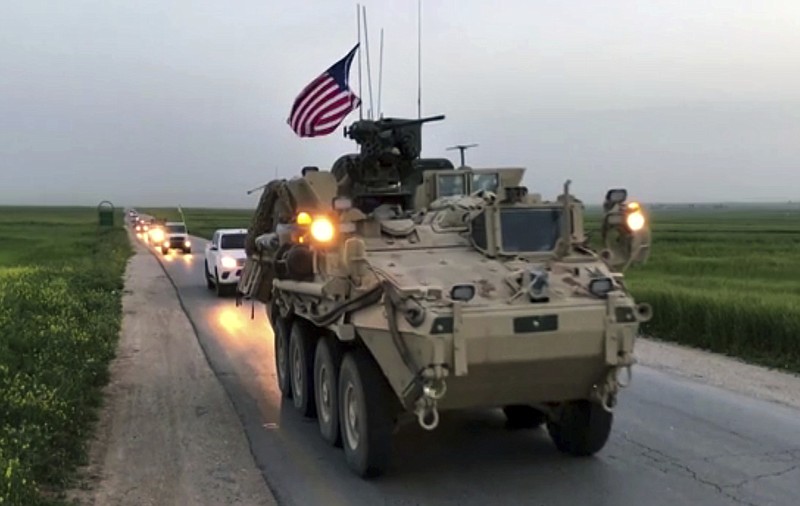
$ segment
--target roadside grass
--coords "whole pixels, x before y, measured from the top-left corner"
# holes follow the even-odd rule
[[[254,210],[246,209],[219,209],[197,208],[184,208],[183,211],[189,233],[209,240],[215,230],[221,228],[241,228],[248,229]],[[136,208],[139,212],[151,215],[157,218],[177,221],[181,220],[181,216],[177,208]]]
[[[673,209],[650,209],[654,242],[648,264],[633,268],[626,273],[626,279],[636,299],[652,303],[654,310],[653,320],[642,327],[643,334],[737,357],[755,363],[800,373],[800,263],[798,253],[800,246],[800,210],[797,206],[746,208],[731,206],[717,208]],[[593,213],[588,222],[599,231],[599,216]]]
[[[127,261],[132,251],[118,211],[114,228],[99,228],[96,209],[91,208],[0,207],[0,504],[29,505],[60,504],[59,493],[70,483],[76,466],[85,463],[85,448],[101,399],[101,388],[108,380],[108,364],[114,353],[120,328],[123,275]]]

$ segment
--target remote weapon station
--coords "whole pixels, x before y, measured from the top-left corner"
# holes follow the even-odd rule
[[[555,201],[544,200],[521,185],[524,168],[455,168],[448,159],[421,158],[421,125],[444,116],[411,120],[393,118],[355,121],[344,133],[360,146],[360,153],[341,155],[329,171],[307,166],[298,177],[266,184],[247,236],[248,259],[238,290],[243,296],[264,302],[273,329],[277,377],[281,392],[303,416],[317,418],[322,437],[332,445],[342,446],[348,465],[361,477],[379,476],[389,464],[392,433],[399,422],[413,420],[426,430],[436,430],[441,414],[458,409],[501,408],[511,426],[546,428],[558,450],[581,457],[598,452],[607,441],[619,392],[630,380],[634,344],[640,323],[651,319],[651,306],[635,302],[624,283],[622,270],[648,259],[650,244],[648,221],[640,204],[628,201],[624,188],[606,192],[599,251],[594,251],[584,230],[583,203],[570,194],[568,180]]]

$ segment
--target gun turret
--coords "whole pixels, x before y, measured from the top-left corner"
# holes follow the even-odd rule
[[[419,159],[421,151],[421,124],[444,119],[444,115],[430,117],[416,119],[384,118],[377,120],[359,120],[344,129],[344,136],[354,140],[360,147],[360,153],[341,156],[333,165],[332,171],[339,183],[339,193],[352,197],[355,203],[363,197],[368,197],[370,202],[385,202],[399,203],[403,208],[408,204],[407,200],[413,195],[413,187],[416,182],[414,161]]]

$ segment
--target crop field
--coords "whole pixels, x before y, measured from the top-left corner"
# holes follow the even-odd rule
[[[637,299],[651,303],[654,308],[654,319],[642,328],[646,335],[690,345],[738,357],[761,364],[800,372],[800,208],[796,205],[760,206],[687,206],[661,206],[649,210],[653,234],[653,247],[648,264],[632,268],[626,274],[627,281]],[[207,238],[218,227],[248,227],[253,211],[238,209],[221,210],[192,208],[183,210],[191,233]],[[142,210],[161,217],[179,219],[178,210],[164,208]],[[599,232],[599,214],[595,208],[587,211],[589,227]]]
[[[90,433],[95,410],[100,404],[100,389],[107,381],[108,362],[113,357],[121,321],[122,274],[131,251],[119,214],[114,229],[101,229],[97,224],[97,214],[94,208],[64,208],[0,207],[0,504],[58,504],[58,491],[68,483],[73,469],[85,459],[84,445]]]

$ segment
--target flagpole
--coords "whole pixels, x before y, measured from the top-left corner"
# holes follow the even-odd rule
[[[380,52],[379,65],[378,88],[377,113],[377,118],[380,119],[381,117],[381,105],[382,83],[382,69],[383,63],[384,31],[381,27],[380,38]]]
[[[361,8],[360,4],[357,4],[357,28],[359,49],[358,52],[358,73],[359,97],[360,101],[359,108],[359,119],[363,119],[363,106],[362,83],[362,75],[361,50],[360,46],[361,40]]]
[[[367,22],[366,7],[362,6],[364,18],[364,31],[366,51],[366,55],[367,75],[369,91],[370,104],[369,113],[369,119],[372,119],[372,115],[374,111],[373,97],[371,81],[371,69],[369,53],[369,46],[368,27]]]
[[[421,59],[422,55],[421,40],[421,0],[418,0],[418,97],[417,101],[418,109],[418,119],[421,118],[421,95],[422,91],[421,84]]]

